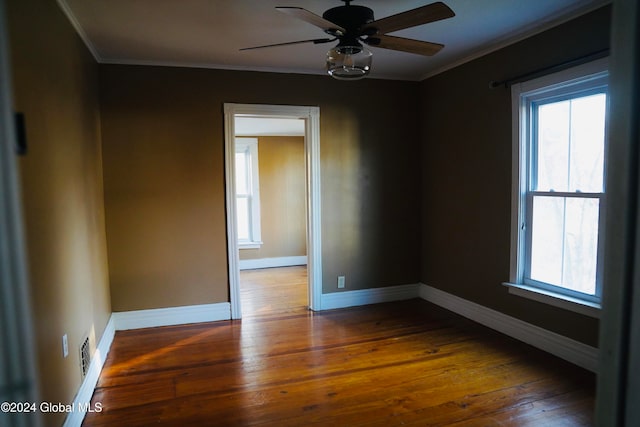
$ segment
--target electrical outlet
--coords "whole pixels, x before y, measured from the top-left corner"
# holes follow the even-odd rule
[[[345,288],[345,276],[338,276],[337,281],[337,286],[340,290],[341,289]]]
[[[68,347],[68,339],[67,334],[64,334],[62,337],[62,346],[63,358],[69,357],[68,356],[69,352]]]

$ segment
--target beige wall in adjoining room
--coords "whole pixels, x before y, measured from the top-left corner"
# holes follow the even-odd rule
[[[111,314],[104,217],[97,64],[54,0],[7,0],[7,6],[15,110],[24,113],[28,151],[19,161],[25,222],[33,320],[35,331],[41,400],[47,402],[71,403],[81,383],[80,345],[87,335],[93,352]],[[65,413],[48,413],[44,415],[46,426],[61,425]],[[62,357],[62,334],[68,335],[69,356]]]
[[[255,259],[300,256],[306,256],[306,224],[305,211],[306,199],[305,186],[306,182],[304,146],[304,137],[288,136],[263,136],[258,138],[258,150],[261,217],[261,237],[264,244],[258,249],[243,249],[239,251],[240,259]]]

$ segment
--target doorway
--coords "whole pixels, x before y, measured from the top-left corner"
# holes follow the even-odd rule
[[[306,245],[307,305],[312,310],[321,310],[322,281],[321,271],[320,196],[319,122],[319,107],[246,104],[228,104],[224,104],[225,125],[225,170],[226,184],[228,257],[231,315],[232,319],[238,319],[242,317],[240,285],[240,259],[239,254],[240,242],[246,247],[259,247],[261,243],[259,227],[256,235],[246,232],[250,226],[250,218],[239,225],[237,214],[245,212],[248,218],[251,214],[251,202],[237,199],[236,176],[236,136],[241,134],[235,131],[237,126],[247,119],[292,120],[302,123],[302,133],[304,137],[304,200]],[[241,236],[242,242],[238,241]]]
[[[306,220],[305,161],[304,151],[305,119],[235,117],[235,178],[240,277],[240,291],[243,316],[300,311],[308,308]]]

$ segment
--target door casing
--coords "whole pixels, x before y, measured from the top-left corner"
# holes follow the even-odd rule
[[[300,106],[224,103],[225,140],[225,170],[226,214],[228,257],[229,293],[232,319],[240,319],[242,315],[240,299],[239,272],[239,255],[237,239],[235,175],[235,117],[241,117],[299,119],[305,120],[304,154],[305,153],[307,256],[309,309],[316,311],[321,310],[322,289],[321,228],[320,150],[320,116],[319,107],[311,106]]]

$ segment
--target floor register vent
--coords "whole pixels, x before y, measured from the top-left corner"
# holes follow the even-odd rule
[[[85,339],[80,347],[80,358],[81,370],[82,378],[84,379],[88,371],[90,363],[90,354],[89,337],[85,338]]]

